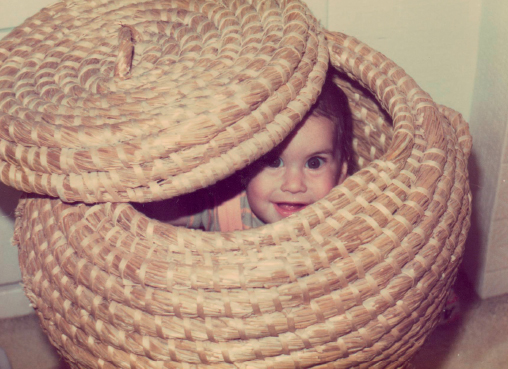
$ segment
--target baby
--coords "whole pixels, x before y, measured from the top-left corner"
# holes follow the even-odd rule
[[[265,223],[272,223],[288,216],[319,200],[328,194],[331,189],[342,182],[354,169],[352,146],[352,132],[347,99],[342,91],[328,78],[316,103],[302,121],[283,143],[277,147],[255,164],[255,168],[248,181],[246,188],[246,197],[254,215]]]
[[[141,210],[148,215],[171,224],[222,232],[247,229],[278,221],[325,197],[332,188],[341,183],[355,168],[352,145],[352,124],[346,95],[328,77],[317,101],[302,121],[286,139],[273,150],[244,170],[210,188],[152,205],[145,205]]]

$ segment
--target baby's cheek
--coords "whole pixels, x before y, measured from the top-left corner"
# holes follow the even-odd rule
[[[324,197],[338,184],[339,177],[337,176],[333,173],[329,173],[323,177],[316,183],[315,188],[315,192],[316,200],[322,199]]]
[[[246,193],[248,202],[251,209],[254,214],[261,220],[266,223],[271,223],[270,219],[267,219],[268,203],[267,198],[268,196],[265,191],[266,189],[262,181],[258,178],[257,180],[253,180],[248,184]]]
[[[262,194],[265,187],[266,179],[266,175],[262,172],[260,172],[250,180],[247,186],[247,192],[252,194],[250,195],[253,196],[259,196]]]
[[[255,206],[264,200],[267,195],[268,190],[268,183],[266,180],[265,176],[261,175],[257,175],[248,183],[247,188],[247,195],[249,202],[251,206]]]

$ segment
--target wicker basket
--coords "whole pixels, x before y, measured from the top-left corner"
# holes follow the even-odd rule
[[[26,195],[18,206],[15,233],[25,288],[52,343],[75,368],[310,368],[401,368],[407,363],[434,327],[460,262],[469,223],[471,201],[466,164],[472,143],[467,124],[455,111],[436,105],[398,65],[350,36],[323,31],[300,1],[107,1],[83,1],[63,1],[34,15],[0,42],[0,178],[5,184],[40,195]],[[314,102],[323,83],[329,59],[341,75],[336,81],[348,96],[354,120],[355,148],[361,169],[323,199],[284,220],[252,230],[227,234],[177,228],[148,218],[128,204],[167,198],[211,185],[251,163],[283,140]]]

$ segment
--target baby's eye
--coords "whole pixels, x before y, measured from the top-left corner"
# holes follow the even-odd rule
[[[324,159],[323,159],[319,157],[312,157],[307,161],[306,166],[311,169],[317,169],[321,167],[324,163]]]
[[[283,162],[281,158],[279,157],[274,157],[267,160],[267,166],[273,168],[278,168],[283,166]]]

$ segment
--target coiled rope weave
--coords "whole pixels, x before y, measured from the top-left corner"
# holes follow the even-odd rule
[[[300,2],[277,5],[273,1],[258,1],[251,5],[243,1],[160,1],[136,2],[123,0],[98,2],[67,1],[42,11],[12,32],[0,46],[2,60],[2,110],[10,114],[2,119],[2,155],[1,180],[20,190],[59,197],[64,201],[105,202],[142,202],[167,198],[207,186],[245,166],[278,144],[301,119],[319,93],[327,67],[328,58],[323,34],[319,34],[314,21]]]
[[[298,1],[131,1],[66,1],[40,11],[0,42],[0,180],[21,190],[55,197],[28,195],[19,202],[15,234],[26,293],[34,305],[49,338],[74,367],[85,368],[326,368],[403,368],[434,327],[459,264],[469,224],[470,200],[466,164],[471,145],[467,123],[453,110],[436,105],[398,65],[352,37],[320,29],[304,4]],[[349,97],[355,128],[355,147],[361,169],[320,201],[279,222],[244,232],[218,233],[178,228],[153,220],[136,211],[127,201],[145,202],[170,197],[212,184],[254,161],[282,141],[314,102],[325,76],[329,55],[332,64],[341,74],[336,81]]]

